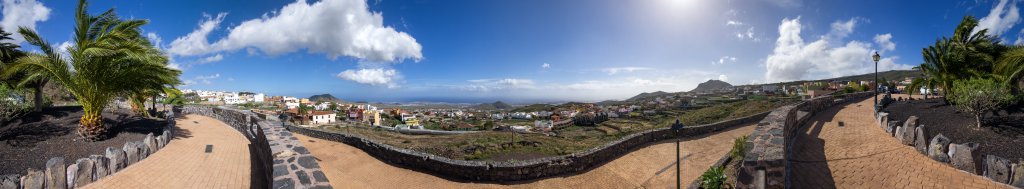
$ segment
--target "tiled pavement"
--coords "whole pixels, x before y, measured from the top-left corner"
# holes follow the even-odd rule
[[[165,147],[147,158],[111,176],[106,177],[84,188],[110,189],[127,188],[125,189],[149,188],[250,188],[250,157],[248,147],[248,140],[237,131],[220,121],[209,117],[194,115],[189,115],[177,121],[174,139]],[[205,153],[206,145],[213,145],[212,153]]]
[[[294,134],[318,159],[323,170],[334,188],[421,188],[425,186],[432,188],[675,188],[675,171],[672,163],[675,156],[675,143],[663,143],[650,146],[634,151],[597,168],[581,174],[550,178],[506,185],[456,182],[428,174],[392,166],[370,156],[361,150],[345,144]],[[693,137],[682,142],[681,155],[693,154],[682,161],[682,183],[685,187],[730,150],[734,138],[752,133],[755,123],[706,136]],[[670,168],[660,174],[655,174],[667,167]]]
[[[796,188],[1009,188],[1009,186],[993,182],[979,176],[958,170],[950,166],[934,161],[919,153],[912,147],[901,144],[879,127],[872,116],[873,99],[870,98],[859,102],[831,108],[812,117],[799,131],[798,137],[791,148],[793,157],[789,162],[792,168],[790,185]]]

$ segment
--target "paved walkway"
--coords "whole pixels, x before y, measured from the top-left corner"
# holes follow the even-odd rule
[[[859,102],[831,108],[813,117],[802,127],[792,148],[794,158],[789,162],[792,167],[792,185],[796,188],[1009,188],[1008,186],[996,183],[979,176],[958,170],[950,166],[934,161],[919,153],[912,147],[901,144],[879,127],[872,116],[873,99],[870,98]],[[922,98],[918,94],[914,98]]]
[[[250,188],[250,157],[248,147],[248,142],[243,135],[221,121],[208,117],[191,114],[177,121],[176,130],[174,138],[167,146],[149,157],[119,172],[86,186],[85,188],[107,189],[130,188]],[[206,145],[213,145],[212,153],[205,153]]]
[[[299,139],[320,161],[320,165],[334,188],[422,188],[427,185],[431,188],[675,188],[675,176],[674,167],[675,143],[665,143],[649,146],[627,154],[604,165],[582,174],[538,180],[511,185],[454,182],[439,177],[390,165],[370,156],[361,150],[342,143],[318,139],[296,134]],[[750,124],[708,136],[696,137],[683,142],[681,155],[693,154],[682,161],[682,182],[685,187],[730,150],[734,138],[744,135],[750,135],[756,124]],[[666,166],[671,168],[659,174]]]

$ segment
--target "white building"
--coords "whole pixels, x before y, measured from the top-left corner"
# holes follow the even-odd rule
[[[323,112],[315,111],[311,117],[312,118],[311,123],[314,124],[321,124],[334,123],[336,119],[336,114],[331,112]]]
[[[253,96],[253,101],[256,102],[264,102],[265,96],[266,95],[262,93],[258,93]]]

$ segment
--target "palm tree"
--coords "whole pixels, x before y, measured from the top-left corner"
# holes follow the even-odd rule
[[[1021,91],[1021,87],[1020,83],[1024,77],[1024,46],[1014,46],[1009,48],[998,60],[994,66],[993,73],[996,80],[1007,86],[1010,86],[1012,91],[1016,93]]]
[[[36,32],[24,27],[18,29],[29,44],[39,47],[43,54],[31,55],[18,59],[3,75],[9,75],[18,71],[45,73],[50,79],[58,82],[74,95],[83,108],[84,114],[80,119],[78,133],[89,142],[103,139],[107,128],[102,124],[101,112],[114,97],[125,96],[159,85],[176,82],[179,71],[166,67],[167,57],[160,53],[146,38],[142,36],[140,27],[146,24],[147,20],[122,20],[110,9],[96,16],[87,14],[87,2],[80,0],[75,13],[75,23],[73,39],[74,44],[67,49],[68,58],[51,48],[50,43],[42,39]],[[171,80],[165,76],[176,76]]]
[[[43,105],[43,88],[49,81],[44,73],[36,72],[21,72],[6,79],[10,79],[7,84],[21,88],[28,87],[32,87],[34,90],[34,111],[38,112],[42,111]],[[26,55],[27,54],[19,50],[20,46],[12,43],[4,42],[0,44],[0,62],[7,63],[11,63],[15,60]],[[9,33],[0,28],[0,41],[12,40]],[[4,67],[0,64],[0,68]],[[4,69],[0,69],[1,72]]]
[[[925,70],[924,66],[918,66],[913,68],[921,71],[924,77],[920,78],[915,78],[907,88],[910,92],[907,94],[913,95],[915,91],[920,91],[918,90],[925,87],[928,91],[933,91],[940,82],[936,79],[928,76],[924,70]],[[927,100],[930,92],[925,93],[921,93]]]
[[[19,45],[8,42],[13,40],[13,38],[9,37],[13,34],[8,32],[1,27],[0,28],[0,62],[8,63],[23,55],[24,53],[18,49],[21,47]]]
[[[999,44],[997,38],[988,34],[986,29],[974,30],[978,24],[978,20],[972,16],[965,16],[955,29],[951,38],[944,37],[937,40],[935,44],[922,50],[924,63],[918,67],[929,79],[920,80],[930,86],[936,86],[940,88],[945,96],[957,95],[950,90],[953,86],[955,81],[972,78],[986,77],[990,76],[998,59],[1007,48]]]

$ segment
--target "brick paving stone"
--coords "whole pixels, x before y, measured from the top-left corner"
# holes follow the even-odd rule
[[[792,180],[793,188],[866,188],[915,188],[1010,188],[1009,186],[993,182],[983,177],[958,170],[948,165],[936,163],[928,157],[917,152],[914,147],[901,144],[897,139],[887,134],[878,124],[872,116],[873,99],[869,98],[858,102],[834,107],[819,113],[810,119],[803,127],[798,129],[797,138],[792,145],[792,157],[789,162],[792,168],[791,178],[803,178]],[[844,127],[837,127],[840,121],[844,122]],[[914,98],[921,98],[918,94]]]
[[[659,175],[655,175],[659,170],[671,164],[675,156],[675,143],[656,144],[632,152],[590,171],[574,175],[550,178],[506,185],[459,182],[452,181],[432,175],[393,166],[370,156],[361,150],[345,144],[294,134],[318,160],[323,172],[334,188],[675,188],[675,171],[667,171]],[[681,153],[682,155],[694,154],[682,162],[682,181],[684,188],[730,150],[734,138],[744,135],[748,135],[754,130],[756,123],[709,135],[683,139]]]
[[[250,159],[248,147],[248,142],[243,135],[221,121],[208,117],[196,115],[187,115],[177,121],[175,136],[171,140],[169,144],[149,157],[118,172],[113,175],[105,177],[83,188],[109,189],[160,188],[250,188]],[[204,153],[206,144],[214,145],[213,153]]]

